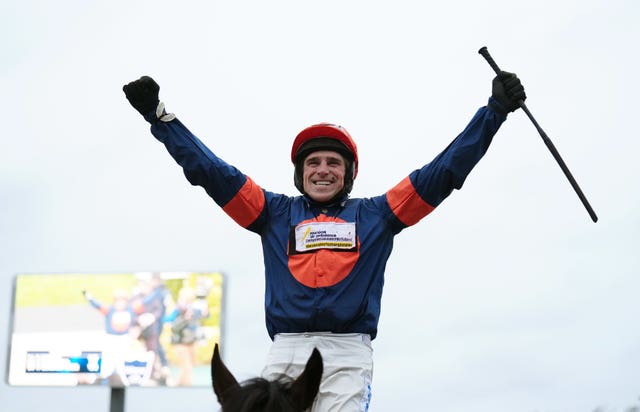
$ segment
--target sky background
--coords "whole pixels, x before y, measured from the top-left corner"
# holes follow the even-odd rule
[[[380,195],[439,153],[463,128],[490,95],[493,72],[476,50],[486,45],[501,68],[517,73],[526,89],[528,107],[555,144],[601,220],[594,224],[523,111],[508,116],[488,152],[463,185],[424,221],[398,235],[387,270],[378,338],[373,342],[375,366],[371,412],[402,410],[543,412],[623,411],[640,403],[640,252],[638,133],[640,3],[630,0],[601,0],[516,2],[504,0],[432,2],[408,1],[139,1],[121,2],[24,0],[0,2],[0,114],[0,323],[9,325],[13,278],[16,273],[175,271],[223,271],[227,276],[225,362],[242,379],[259,374],[270,344],[264,324],[262,255],[258,236],[236,226],[200,188],[192,187],[121,91],[123,84],[149,74],[161,85],[160,100],[215,152],[269,190],[295,195],[289,149],[295,134],[310,124],[328,121],[346,126],[358,144],[361,162],[353,197]],[[4,411],[108,411],[109,391],[105,388],[14,388],[0,383],[0,402]],[[215,410],[216,400],[210,389],[142,389],[127,390],[126,410]],[[6,346],[10,339],[7,327],[0,327],[0,344]],[[1,356],[0,369],[6,370],[6,356]]]

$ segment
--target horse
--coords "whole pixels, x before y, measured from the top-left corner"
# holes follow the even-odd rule
[[[239,383],[223,362],[219,353],[218,345],[216,342],[211,362],[211,369],[212,385],[223,412],[303,412],[310,408],[318,392],[323,370],[323,361],[320,353],[315,347],[307,362],[304,371],[294,380],[286,378],[272,381],[261,378],[255,378]]]

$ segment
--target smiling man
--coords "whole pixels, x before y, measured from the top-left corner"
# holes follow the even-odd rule
[[[303,192],[316,201],[321,202],[328,202],[339,194],[344,189],[344,179],[346,168],[346,161],[340,154],[329,151],[321,151],[310,154],[303,162]]]
[[[349,198],[358,170],[358,150],[350,134],[341,126],[325,123],[309,126],[297,135],[292,145],[291,160],[294,165],[294,183],[301,196],[289,196],[264,190],[250,178],[215,155],[172,114],[167,114],[159,100],[159,86],[152,78],[145,76],[124,86],[126,97],[151,125],[151,131],[180,166],[191,184],[201,186],[225,212],[241,226],[259,235],[262,243],[266,280],[265,303],[266,327],[273,342],[262,376],[270,380],[286,375],[295,378],[301,373],[314,347],[318,348],[323,356],[324,370],[319,392],[312,411],[366,411],[369,407],[373,366],[371,340],[376,338],[386,263],[391,253],[395,236],[430,213],[455,189],[460,189],[467,175],[484,154],[501,124],[526,96],[519,80],[514,74],[502,72],[493,80],[492,93],[487,106],[480,108],[463,131],[433,160],[410,174],[383,194],[368,198]]]

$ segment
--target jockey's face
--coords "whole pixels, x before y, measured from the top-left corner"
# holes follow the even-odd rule
[[[303,163],[303,184],[304,192],[313,200],[319,202],[326,202],[334,198],[344,187],[344,179],[346,171],[346,163],[344,158],[337,152],[326,150],[311,152],[305,159]]]

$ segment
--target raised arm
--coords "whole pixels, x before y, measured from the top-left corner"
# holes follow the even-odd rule
[[[492,93],[486,106],[479,109],[465,128],[445,149],[428,164],[413,172],[386,194],[387,201],[394,214],[402,223],[404,227],[413,225],[428,214],[444,200],[453,190],[461,188],[467,176],[486,152],[495,134],[509,113],[519,108],[517,101],[526,99],[524,89],[516,74],[502,72],[493,80]]]
[[[131,104],[151,125],[151,132],[166,148],[175,161],[181,166],[188,181],[193,185],[201,186],[214,201],[241,226],[248,228],[263,211],[265,201],[262,189],[249,178],[232,165],[228,164],[218,157],[192,133],[172,114],[165,112],[164,104],[159,101],[159,85],[150,77],[144,76],[122,87],[126,97]]]

